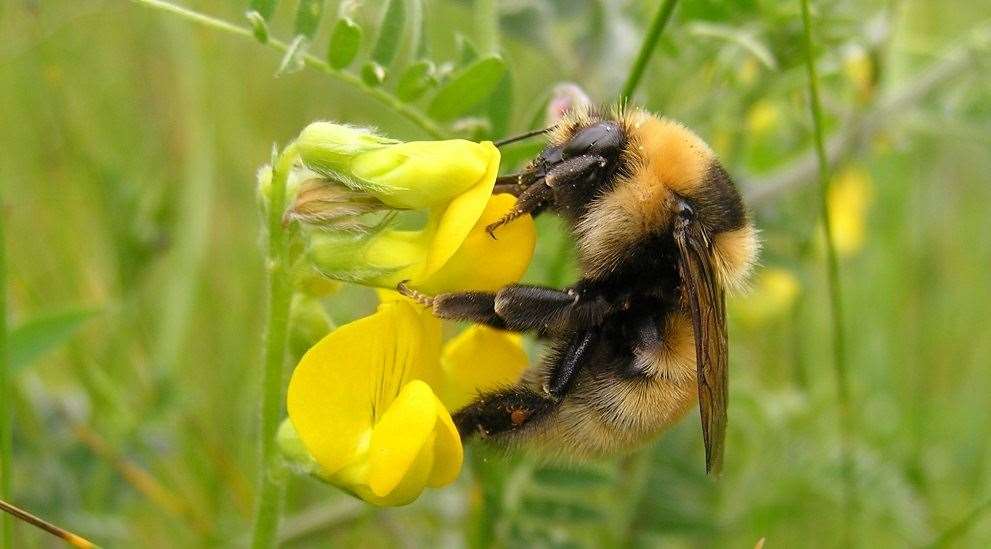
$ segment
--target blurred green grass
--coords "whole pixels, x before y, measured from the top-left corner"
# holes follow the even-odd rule
[[[15,382],[14,501],[108,546],[186,546],[246,543],[254,489],[264,284],[253,174],[272,149],[315,118],[371,124],[398,138],[424,137],[419,129],[355,89],[308,70],[274,77],[280,56],[257,43],[189,24],[130,3],[14,0],[0,6],[0,158],[12,327],[44,314],[83,308],[98,311],[67,344],[18,373]],[[856,429],[855,460],[861,500],[857,545],[918,546],[945,540],[957,547],[984,547],[991,539],[991,375],[991,234],[988,228],[991,104],[986,44],[969,66],[890,119],[847,160],[867,172],[873,194],[862,249],[842,260]],[[805,186],[762,203],[755,213],[766,243],[762,264],[791,271],[802,288],[793,304],[758,321],[732,323],[732,407],[726,471],[717,484],[704,477],[694,415],[638,457],[560,473],[525,460],[506,465],[506,505],[497,530],[506,545],[750,546],[763,536],[771,547],[836,545],[842,518],[835,391],[814,186]],[[645,106],[683,121],[716,147],[733,173],[755,183],[810,149],[797,2],[682,0],[635,97]],[[617,96],[653,3],[536,1],[503,5],[499,40],[513,75],[511,131],[528,129],[555,83],[575,80],[600,102]],[[911,85],[925,68],[991,22],[991,7],[984,2],[816,2],[827,127],[834,130],[865,104],[843,65],[856,51],[866,51],[877,72],[874,97]],[[401,509],[371,509],[308,479],[291,479],[283,533],[291,546],[337,545],[378,546],[460,544],[474,493],[467,473],[458,484]],[[456,58],[458,33],[475,38],[471,2],[429,1],[428,44],[435,59]],[[568,283],[574,268],[555,221],[542,218],[539,250],[529,280]],[[375,300],[367,290],[348,289],[328,303],[338,325],[369,311]],[[241,22],[243,2],[198,1],[190,8]],[[41,534],[18,525],[17,547],[48,546]],[[739,40],[746,35],[768,50],[776,63],[768,68]],[[294,3],[283,1],[272,32],[286,37]],[[757,106],[774,112],[770,126],[751,123]],[[367,2],[360,12],[371,29],[380,3]],[[734,40],[711,37],[713,27],[731,30]],[[322,49],[329,25],[326,18],[315,42]]]

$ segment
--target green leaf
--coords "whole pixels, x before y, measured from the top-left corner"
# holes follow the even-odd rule
[[[487,112],[491,125],[491,135],[497,137],[502,137],[506,135],[512,114],[513,102],[513,96],[512,73],[507,69],[504,75],[497,85],[494,93],[490,96],[487,108]]]
[[[368,61],[362,66],[361,73],[362,80],[368,85],[374,87],[381,85],[385,78],[386,74],[385,68],[374,61]]]
[[[250,11],[245,14],[251,26],[253,35],[260,43],[264,44],[268,42],[269,34],[267,23],[262,15],[256,11]]]
[[[362,29],[358,24],[348,17],[341,17],[335,24],[330,36],[327,59],[331,67],[335,69],[342,69],[351,64],[359,51],[363,33]]]
[[[406,9],[405,0],[388,0],[379,26],[377,42],[371,56],[372,60],[384,67],[389,66],[395,57],[403,37],[406,18]]]
[[[305,36],[309,39],[312,39],[317,30],[323,11],[324,0],[300,0],[296,11],[295,28],[295,34]]]
[[[404,101],[408,102],[413,101],[420,97],[427,89],[436,84],[436,80],[434,74],[436,68],[433,62],[428,60],[421,60],[411,65],[405,70],[400,78],[395,91],[397,97]]]
[[[29,365],[44,354],[57,348],[66,342],[84,322],[96,314],[95,310],[75,308],[39,316],[31,319],[11,331],[9,338],[10,365],[15,373],[21,369]]]
[[[413,59],[424,59],[428,57],[428,42],[426,28],[426,18],[424,12],[424,0],[410,0],[409,11],[409,25],[410,29],[409,50]]]
[[[265,20],[270,20],[275,10],[278,0],[250,0],[249,5],[249,10],[258,12]]]
[[[456,74],[442,86],[432,101],[427,112],[433,117],[440,120],[450,120],[467,112],[491,95],[507,70],[503,60],[497,56],[490,56],[480,59]]]
[[[458,66],[467,66],[477,59],[479,55],[477,48],[468,37],[467,37],[459,33],[456,36],[456,47],[458,54]]]

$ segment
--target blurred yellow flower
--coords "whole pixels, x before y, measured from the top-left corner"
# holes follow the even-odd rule
[[[745,124],[748,132],[754,137],[762,137],[777,127],[780,117],[780,110],[774,103],[768,100],[760,100],[754,104],[746,114]]]
[[[869,54],[862,46],[852,46],[845,51],[842,62],[842,70],[847,79],[852,83],[856,91],[858,101],[865,102],[870,99],[874,91],[875,83],[874,64]]]
[[[735,298],[731,302],[731,309],[738,320],[748,326],[755,327],[786,314],[791,308],[800,291],[800,283],[791,271],[780,268],[767,268],[760,271],[755,278],[752,289],[745,295]]]
[[[849,166],[835,176],[829,188],[827,197],[830,213],[830,221],[837,253],[843,256],[854,255],[862,249],[865,239],[866,218],[872,199],[873,190],[870,174],[864,169],[853,166]]]
[[[441,337],[440,322],[429,312],[394,294],[385,296],[376,313],[336,329],[306,353],[291,376],[287,399],[289,423],[282,427],[279,438],[284,455],[298,467],[370,503],[383,506],[404,505],[416,499],[426,487],[441,487],[456,480],[464,457],[460,438],[448,412],[466,403],[478,391],[515,382],[527,363],[518,338],[486,327],[471,327],[449,344],[440,358]]]
[[[755,83],[760,71],[760,66],[756,58],[752,56],[748,56],[738,67],[736,75],[739,82],[745,86],[750,86]]]

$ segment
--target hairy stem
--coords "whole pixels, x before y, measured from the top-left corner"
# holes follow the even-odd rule
[[[385,90],[368,86],[357,76],[348,72],[334,70],[325,61],[310,53],[304,53],[301,58],[305,66],[318,70],[336,79],[360,90],[366,95],[373,98],[400,116],[406,119],[432,138],[442,138],[445,134],[444,130],[431,119],[415,108],[405,103]],[[253,40],[255,39],[251,29],[160,0],[130,0],[135,3],[175,15],[192,22],[211,28]],[[290,48],[287,43],[270,37],[264,44],[284,54]]]
[[[853,539],[854,521],[857,513],[856,480],[854,474],[852,448],[853,430],[845,344],[841,284],[839,272],[839,263],[836,251],[828,201],[828,194],[830,183],[830,169],[825,144],[822,112],[818,84],[818,77],[812,40],[812,25],[808,0],[801,0],[802,17],[804,28],[804,44],[809,85],[810,109],[814,127],[814,141],[819,170],[820,206],[826,245],[828,284],[832,326],[833,359],[837,382],[837,398],[840,412],[841,452],[844,501],[844,546],[850,546]]]
[[[286,354],[289,317],[292,293],[288,255],[289,234],[283,226],[282,216],[286,206],[286,182],[295,158],[295,149],[291,145],[281,154],[274,166],[268,197],[267,224],[268,247],[266,260],[268,273],[269,295],[263,368],[261,415],[259,485],[252,546],[256,549],[274,547],[279,523],[284,485],[284,478],[279,469],[276,436],[282,414],[282,401],[283,371]]]
[[[7,314],[6,255],[4,228],[4,217],[2,197],[0,197],[0,499],[9,501],[11,497],[12,483],[12,402],[13,395],[8,343]],[[0,515],[0,549],[13,548],[12,519],[5,515]]]
[[[620,97],[621,103],[629,100],[636,89],[664,29],[672,16],[677,0],[664,0],[658,8],[642,44],[637,57],[624,84]]]

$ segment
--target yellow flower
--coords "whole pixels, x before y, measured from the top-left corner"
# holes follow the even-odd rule
[[[761,325],[772,319],[780,317],[789,312],[801,289],[799,281],[790,270],[779,268],[767,268],[757,273],[752,290],[742,297],[734,298],[731,302],[731,309],[735,315],[743,324],[753,327]]]
[[[334,330],[304,353],[291,377],[287,397],[288,421],[280,428],[279,441],[284,456],[295,466],[376,505],[403,505],[416,499],[425,488],[447,485],[457,479],[463,459],[461,441],[448,411],[467,403],[476,392],[516,382],[527,362],[519,338],[485,327],[470,327],[442,351],[441,322],[428,310],[391,291],[380,290],[381,303],[376,313]],[[303,223],[308,261],[326,277],[392,290],[402,281],[419,290],[432,293],[460,290],[493,290],[520,279],[530,262],[535,242],[534,222],[527,215],[505,226],[495,241],[484,229],[516,205],[512,195],[491,195],[501,157],[493,144],[457,140],[401,143],[362,129],[322,122],[307,127],[288,150],[302,162],[288,186],[293,205],[286,218]],[[312,296],[300,301],[299,318],[316,320],[319,304]],[[258,175],[263,199],[270,170]]]
[[[861,168],[850,166],[839,173],[832,181],[827,196],[830,213],[830,221],[837,253],[844,256],[854,255],[862,249],[865,239],[866,216],[872,199],[872,187],[870,174]]]
[[[483,258],[490,260],[507,257],[512,264],[521,254],[502,254],[514,246],[532,248],[532,223],[529,219],[508,228],[513,232],[495,241],[478,233],[479,219],[493,220],[513,206],[512,197],[490,199],[500,160],[499,151],[489,142],[477,143],[459,140],[402,143],[375,135],[368,130],[319,121],[305,128],[294,145],[304,166],[318,175],[299,185],[290,217],[319,226],[308,238],[308,256],[319,271],[329,278],[392,289],[401,281],[410,280],[413,286],[432,280],[424,289],[439,290],[449,288],[451,275],[446,278],[435,276],[452,261],[463,266]],[[386,215],[372,221],[367,218],[386,211],[419,210],[423,214],[419,220]],[[475,241],[463,247],[472,234]],[[489,270],[475,269],[479,275]],[[453,257],[461,249],[462,256]]]
[[[442,370],[440,356],[440,320],[396,294],[381,303],[376,313],[336,329],[307,352],[292,374],[287,399],[289,422],[281,428],[279,439],[285,456],[295,465],[375,505],[404,505],[416,499],[426,487],[441,487],[454,481],[459,474],[463,458],[462,444],[448,411],[468,401],[477,391],[515,382],[527,362],[517,339],[486,327],[472,327],[452,342],[445,351]],[[437,395],[438,391],[446,397],[444,404]]]

